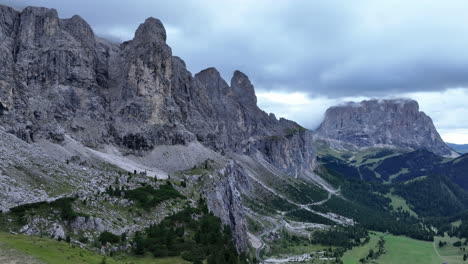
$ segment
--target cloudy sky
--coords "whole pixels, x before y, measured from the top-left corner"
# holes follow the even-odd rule
[[[84,0],[76,1],[52,0],[0,0],[0,3],[18,7],[32,5],[56,8],[63,19],[77,13],[90,23],[96,34],[117,41],[129,40],[140,23],[150,16],[161,19],[168,33],[168,42],[173,49],[173,54],[183,58],[193,73],[214,65],[228,81],[236,68],[247,74],[255,85],[260,106],[266,111],[292,119],[311,129],[318,126],[327,107],[345,101],[378,98],[406,97],[418,100],[421,109],[431,116],[442,137],[448,142],[468,143],[468,20],[468,2],[464,0],[378,0],[325,0],[321,1],[297,0],[178,0],[173,1],[139,0]]]

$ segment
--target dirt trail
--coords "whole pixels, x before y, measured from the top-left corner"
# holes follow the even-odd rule
[[[434,250],[439,258],[441,258],[441,256],[436,247],[435,242],[435,241],[432,243]]]

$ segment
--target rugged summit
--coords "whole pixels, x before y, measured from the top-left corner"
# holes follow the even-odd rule
[[[430,117],[423,112],[419,111],[419,106],[417,102],[413,100],[403,99],[396,99],[394,100],[369,100],[358,103],[352,102],[342,105],[329,108],[326,112],[324,121],[316,131],[316,135],[320,138],[334,141],[339,144],[339,142],[353,145],[357,147],[369,147],[381,145],[395,146],[400,148],[419,149],[425,149],[442,156],[451,155],[452,152],[449,147],[445,144],[436,130]]]
[[[21,143],[11,139],[3,144],[1,170],[6,182],[0,182],[0,187],[15,193],[6,196],[0,207],[5,210],[17,204],[46,199],[52,199],[58,195],[75,195],[74,191],[63,193],[49,191],[46,185],[34,185],[38,178],[46,177],[48,166],[60,168],[53,183],[67,182],[69,178],[60,178],[72,171],[76,176],[71,189],[93,191],[88,178],[93,177],[102,184],[97,168],[102,160],[130,171],[138,171],[162,177],[199,166],[206,159],[214,160],[209,179],[221,177],[216,183],[206,179],[205,195],[211,210],[233,228],[236,244],[241,251],[247,248],[246,226],[240,192],[249,193],[255,188],[265,188],[258,183],[260,177],[276,177],[277,175],[314,181],[315,156],[311,133],[294,122],[268,114],[258,108],[254,88],[246,74],[235,70],[229,85],[215,68],[208,68],[193,76],[187,69],[183,60],[172,55],[172,49],[167,45],[165,28],[159,19],[148,18],[138,28],[133,39],[117,45],[95,36],[90,26],[79,15],[68,19],[60,19],[55,9],[28,7],[20,11],[0,5],[0,62],[0,133],[14,135]],[[41,156],[52,159],[45,162],[32,162],[28,157]],[[266,170],[254,178],[254,170],[261,168]],[[24,152],[18,153],[15,146],[22,146]],[[78,165],[68,162],[71,160],[81,160]],[[17,177],[19,167],[24,178]],[[12,183],[23,188],[11,189]],[[241,179],[245,183],[240,185],[236,179]],[[86,170],[89,174],[75,173]]]

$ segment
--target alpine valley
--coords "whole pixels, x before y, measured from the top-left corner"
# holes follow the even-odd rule
[[[77,15],[66,19],[59,18],[56,10],[38,7],[29,7],[19,10],[0,5],[0,263],[289,263],[465,263],[468,240],[468,154],[457,153],[442,140],[430,117],[420,111],[417,102],[409,99],[373,100],[349,103],[327,109],[323,122],[317,130],[311,131],[294,122],[266,113],[258,107],[254,87],[246,74],[236,70],[228,83],[214,67],[192,75],[180,57],[175,57],[166,42],[166,31],[160,20],[150,17],[140,24],[132,40],[116,43],[96,36],[87,22]]]

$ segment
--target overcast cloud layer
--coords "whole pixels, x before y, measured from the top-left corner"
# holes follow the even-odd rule
[[[159,18],[165,25],[174,55],[182,57],[193,73],[212,66],[217,67],[225,78],[229,79],[233,71],[238,69],[248,74],[256,87],[260,105],[265,110],[295,120],[307,127],[314,128],[319,124],[327,107],[348,100],[357,100],[374,97],[408,97],[418,100],[422,109],[431,116],[445,140],[458,143],[468,143],[468,90],[463,87],[468,87],[468,2],[464,0],[433,1],[429,0],[412,1],[394,0],[390,1],[360,0],[349,1],[326,0],[320,1],[298,0],[283,1],[267,0],[209,0],[165,1],[143,0],[136,1],[94,0],[69,1],[59,0],[0,0],[0,3],[20,7],[31,5],[51,7],[58,9],[60,17],[69,17],[77,13],[90,23],[96,34],[119,41],[131,39],[137,26],[149,16]]]

